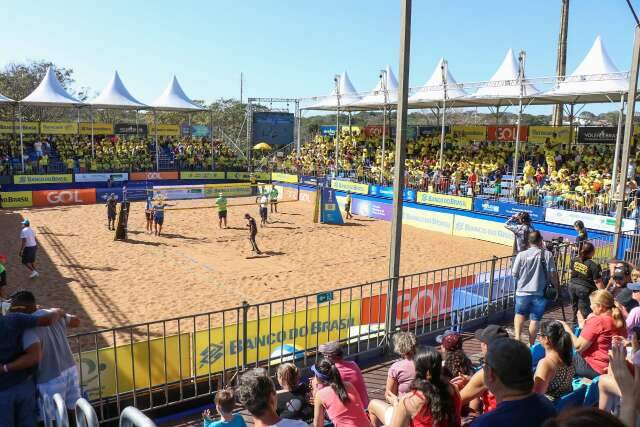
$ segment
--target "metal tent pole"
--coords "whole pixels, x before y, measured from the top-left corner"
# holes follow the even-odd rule
[[[623,214],[625,198],[625,192],[627,172],[633,139],[633,123],[635,112],[635,106],[637,93],[638,75],[640,64],[640,24],[637,23],[635,28],[633,54],[631,68],[629,75],[629,86],[627,100],[627,112],[625,120],[623,147],[617,194],[616,207],[616,217],[613,255],[617,256],[620,244],[620,233],[622,229]]]
[[[520,81],[518,110],[517,121],[515,150],[514,154],[513,163],[513,185],[515,190],[515,185],[518,173],[519,152],[520,148],[520,129],[523,106],[524,84],[524,69],[525,57],[526,53],[522,50],[519,55],[519,75],[518,77]]]
[[[612,176],[612,183],[610,191],[610,196],[612,199],[615,195],[616,188],[616,184],[618,179],[618,175],[620,158],[620,152],[622,140],[623,126],[624,102],[624,95],[621,95],[617,129],[613,169]]]
[[[296,152],[298,159],[301,155],[301,119],[302,111],[300,108],[300,102],[297,98],[295,102],[296,118]]]
[[[20,129],[20,141],[21,155],[21,159],[22,173],[26,172],[25,171],[24,153],[23,132],[22,118],[21,109],[21,104],[18,104],[18,113]]]
[[[349,137],[353,136],[352,135],[352,113],[350,110],[348,113],[348,119]]]
[[[443,169],[444,153],[445,129],[446,108],[447,90],[447,76],[448,64],[446,60],[443,60],[441,67],[443,87],[443,95],[442,110],[441,121],[442,119],[441,128],[440,148],[439,165],[440,169]]]
[[[155,108],[154,111],[154,129],[155,139],[156,159],[156,171],[159,171],[159,148],[158,139],[157,118],[157,114]]]
[[[337,101],[336,116],[336,120],[335,143],[335,164],[336,176],[339,169],[339,159],[340,137],[339,121],[340,103],[340,76],[336,76],[334,79],[336,86],[336,97]]]
[[[90,107],[91,125],[91,143],[92,155],[92,159],[95,159],[95,153],[94,134],[94,117],[92,108]]]
[[[213,106],[212,104],[210,111],[210,127],[209,125],[210,134],[209,132],[211,147],[211,171],[215,170],[214,167],[214,152],[213,131]]]
[[[410,42],[411,30],[411,10],[412,0],[401,0],[400,53],[398,99],[396,133],[396,138],[393,195],[393,203],[389,265],[389,282],[387,292],[386,322],[385,327],[387,340],[396,327],[397,297],[399,284],[402,226],[402,215],[406,148],[407,126],[407,115],[409,83]]]
[[[386,69],[381,71],[382,84],[383,94],[383,118],[382,141],[382,157],[381,161],[380,182],[382,185],[384,174],[385,165],[386,147],[386,135],[387,101],[386,76]]]
[[[569,141],[570,145],[573,144],[574,134],[574,130],[573,126],[574,120],[574,109],[575,105],[573,102],[571,105],[570,103],[569,118]]]

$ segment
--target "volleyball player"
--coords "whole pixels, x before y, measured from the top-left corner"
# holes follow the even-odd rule
[[[276,185],[272,185],[272,189],[269,193],[270,203],[270,209],[271,213],[278,213],[277,208],[278,200],[279,193],[275,186]]]
[[[172,206],[164,202],[163,196],[158,195],[152,207],[153,216],[153,220],[155,227],[155,235],[160,237],[162,230],[164,219],[165,207]]]
[[[117,199],[114,193],[111,193],[106,201],[107,213],[108,225],[108,229],[115,231],[116,212],[117,204]]]
[[[257,245],[256,240],[257,231],[257,227],[255,219],[251,217],[250,213],[245,213],[245,218],[247,221],[247,227],[249,231],[249,239],[251,243],[252,247],[252,251],[257,253],[258,255],[262,254]]]
[[[227,229],[227,200],[224,196],[222,192],[220,192],[218,197],[215,202],[217,206],[218,210],[219,228],[221,228],[224,221],[224,228]]]
[[[350,219],[353,218],[351,212],[352,196],[350,191],[347,191],[347,194],[345,202],[345,207],[346,219]]]
[[[268,201],[268,197],[266,192],[265,191],[260,198],[259,206],[259,210],[261,218],[261,227],[266,226],[268,217],[268,206],[267,208]]]
[[[149,194],[147,197],[145,208],[146,224],[146,231],[149,235],[153,233],[153,225],[154,221],[153,216],[153,200],[151,195]]]

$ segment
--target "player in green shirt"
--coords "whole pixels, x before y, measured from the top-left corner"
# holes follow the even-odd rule
[[[278,212],[277,209],[277,203],[278,203],[277,199],[279,195],[279,193],[275,186],[276,185],[272,185],[272,189],[269,193],[270,203],[271,210],[270,208],[271,213]]]
[[[222,225],[224,221],[224,228],[227,229],[227,199],[221,191],[218,197],[215,202],[217,206],[218,210],[219,224],[219,228],[223,228]]]

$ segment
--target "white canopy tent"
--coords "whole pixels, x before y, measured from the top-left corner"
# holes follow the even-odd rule
[[[381,72],[379,80],[374,89],[370,93],[358,101],[349,106],[353,108],[374,109],[386,106],[390,104],[397,104],[398,96],[398,82],[394,74],[390,65],[387,65],[386,69]]]
[[[409,97],[409,106],[412,108],[423,108],[436,107],[441,106],[446,97],[446,102],[455,102],[456,100],[465,98],[467,94],[457,83],[450,70],[446,65],[443,57],[438,62],[431,76],[425,84],[425,85],[418,89],[416,93]],[[443,67],[446,68],[443,72]]]
[[[361,99],[350,80],[346,71],[338,77],[333,89],[329,95],[321,98],[314,104],[304,109],[317,110],[327,110],[332,111],[338,109],[349,110],[348,106],[355,104]]]
[[[1,94],[0,95],[0,103],[12,103],[17,102]]]

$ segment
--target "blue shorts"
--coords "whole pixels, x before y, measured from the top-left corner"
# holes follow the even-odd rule
[[[542,296],[531,295],[523,296],[515,296],[515,313],[527,317],[531,320],[536,321],[540,321],[544,314],[548,300]]]
[[[164,216],[156,215],[154,215],[154,221],[156,224],[163,225],[164,220]]]

